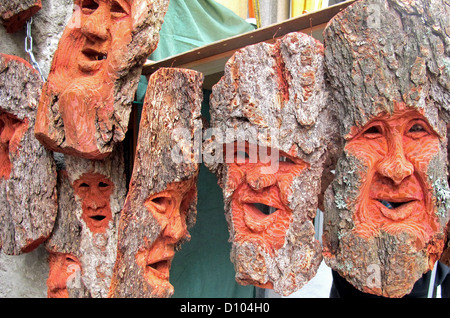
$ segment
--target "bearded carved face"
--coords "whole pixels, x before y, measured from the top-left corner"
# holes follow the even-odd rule
[[[160,228],[159,235],[149,248],[141,249],[136,255],[136,262],[143,271],[144,279],[152,287],[152,297],[166,297],[174,292],[173,286],[169,282],[169,273],[172,261],[179,245],[190,238],[187,227],[186,220],[191,207],[192,201],[196,199],[196,191],[197,193],[195,179],[169,184],[166,190],[151,196],[146,200],[144,204],[147,210],[156,221]],[[149,246],[149,241],[144,244]]]
[[[226,191],[231,193],[231,209],[229,217],[234,230],[232,234],[233,245],[238,246],[250,244],[255,249],[247,249],[244,253],[251,258],[256,257],[255,253],[262,251],[274,258],[277,251],[284,246],[286,233],[292,221],[293,214],[290,203],[293,192],[291,188],[293,179],[310,166],[304,161],[280,151],[274,156],[276,149],[264,148],[248,143],[243,148],[236,143],[232,146],[227,145],[226,149],[235,149],[231,157],[228,150],[227,158],[233,158],[233,162],[227,163],[228,173]],[[236,266],[240,282],[244,284],[253,284],[266,288],[273,288],[272,282],[259,281],[249,277],[244,266],[240,266],[238,258]]]
[[[431,127],[424,116],[416,110],[397,104],[394,113],[390,115],[381,115],[373,119],[361,129],[355,130],[346,145],[346,151],[366,165],[365,175],[361,176],[363,180],[354,216],[356,225],[355,232],[359,235],[366,238],[374,236],[381,230],[394,235],[405,231],[417,236],[417,243],[420,248],[426,243],[439,226],[434,214],[434,206],[431,198],[432,186],[428,178],[428,170],[430,162],[440,151],[440,141],[438,135]]]
[[[5,112],[0,112],[0,178],[8,179],[10,175],[12,167],[11,166],[10,157],[9,159],[10,152],[14,153],[18,150],[19,144],[26,131],[28,128],[28,124]]]

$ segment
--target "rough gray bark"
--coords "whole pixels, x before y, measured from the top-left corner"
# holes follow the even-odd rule
[[[160,236],[163,229],[143,203],[151,196],[165,190],[169,184],[192,179],[197,177],[199,164],[194,155],[194,146],[195,138],[201,137],[202,122],[200,116],[202,97],[203,74],[194,71],[179,69],[160,69],[150,77],[141,120],[134,167],[128,195],[122,212],[119,229],[117,257],[109,297],[130,297],[134,298],[149,297],[170,297],[174,290],[168,289],[158,293],[147,282],[144,277],[144,271],[136,262],[136,253],[151,248],[156,239]],[[192,227],[196,220],[196,201],[197,195],[195,191],[186,216],[186,223],[188,228]],[[177,246],[182,244],[178,241]]]
[[[39,75],[28,62],[14,56],[0,54],[0,115],[7,114],[23,127],[22,133],[18,132],[21,128],[16,129],[14,141],[9,143],[7,157],[3,158],[0,165],[4,167],[9,161],[11,169],[10,173],[0,177],[0,245],[4,253],[10,255],[15,255],[31,251],[48,238],[54,225],[57,209],[56,184],[56,167],[52,154],[39,143],[34,136],[34,127],[38,101],[41,92],[42,82]],[[5,127],[1,126],[1,133],[3,134]]]
[[[313,222],[319,203],[322,185],[326,185],[332,180],[326,180],[330,174],[324,172],[326,162],[328,172],[333,166],[333,153],[337,151],[336,142],[333,138],[338,136],[334,123],[333,103],[329,98],[329,93],[325,85],[323,66],[323,45],[311,37],[301,33],[291,33],[279,40],[273,45],[265,43],[249,46],[240,50],[226,63],[224,77],[214,86],[210,104],[211,108],[211,128],[216,130],[213,134],[215,138],[207,140],[204,144],[205,163],[209,169],[217,175],[219,184],[223,190],[225,206],[225,214],[229,225],[230,239],[233,243],[231,259],[235,265],[237,281],[246,284],[252,281],[256,285],[273,284],[273,288],[277,293],[288,295],[302,287],[314,276],[322,259],[320,245],[314,238]],[[232,218],[232,204],[234,190],[227,187],[229,170],[222,157],[222,145],[244,140],[253,144],[282,151],[308,163],[310,167],[295,177],[290,187],[289,207],[292,211],[292,220],[285,236],[284,246],[276,252],[274,256],[254,250],[234,241],[236,235]],[[254,258],[261,262],[256,264]]]
[[[348,137],[352,129],[361,128],[376,116],[383,113],[393,114],[395,103],[403,103],[423,114],[431,126],[441,136],[439,153],[429,162],[427,182],[433,186],[434,213],[438,225],[433,236],[421,248],[416,248],[414,236],[406,233],[392,235],[382,231],[375,237],[365,239],[352,233],[355,226],[354,213],[361,187],[367,175],[367,165],[346,151],[339,160],[335,179],[326,192],[324,230],[324,258],[327,264],[361,291],[387,297],[401,297],[409,293],[418,279],[430,269],[442,251],[444,227],[448,219],[449,199],[446,166],[446,126],[449,119],[450,84],[449,79],[450,41],[449,32],[450,6],[448,1],[428,1],[379,0],[375,1],[358,1],[333,18],[324,32],[326,70],[334,96],[339,105],[339,121],[342,138]]]
[[[46,243],[47,250],[51,253],[69,254],[79,259],[81,270],[80,281],[72,286],[67,286],[70,297],[84,297],[105,298],[108,293],[113,268],[116,257],[117,235],[120,213],[124,203],[127,191],[124,161],[122,147],[118,146],[116,150],[106,159],[102,161],[87,160],[66,155],[59,172],[58,194],[59,207],[55,227],[50,238]],[[111,218],[99,233],[91,229],[86,214],[90,202],[83,201],[88,199],[81,197],[73,190],[78,180],[83,180],[84,174],[95,174],[100,180],[104,178],[113,184],[113,189],[108,198]],[[94,208],[101,212],[100,209],[105,209],[99,200]]]
[[[41,9],[42,5],[41,0],[21,0],[17,1],[13,0],[5,0],[0,2],[0,21],[4,26],[8,33],[13,33],[21,29],[25,25],[26,21],[30,19],[33,15]]]

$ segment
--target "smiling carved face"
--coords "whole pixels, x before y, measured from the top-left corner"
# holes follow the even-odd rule
[[[437,134],[431,127],[423,115],[416,110],[407,107],[401,104],[396,104],[393,115],[383,114],[375,118],[361,129],[353,132],[348,140],[345,148],[347,152],[362,161],[367,167],[360,190],[354,217],[356,226],[354,231],[359,235],[366,238],[374,236],[381,230],[394,235],[405,231],[417,236],[419,246],[424,244],[438,227],[431,198],[432,188],[427,179],[427,171],[430,161],[439,151],[439,138]]]

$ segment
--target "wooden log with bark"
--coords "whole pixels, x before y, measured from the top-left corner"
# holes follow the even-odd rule
[[[37,13],[42,7],[41,0],[9,0],[5,1],[0,1],[0,21],[6,29],[7,33],[14,33],[18,31],[23,28],[27,21]]]
[[[48,297],[68,297],[77,298],[84,297],[105,298],[108,293],[116,254],[119,219],[127,192],[124,159],[122,148],[120,145],[109,157],[101,161],[83,159],[68,155],[62,156],[60,164],[58,189],[59,207],[55,227],[50,238],[46,243],[46,248],[50,255],[50,273],[47,281],[48,291]]]
[[[143,66],[149,56],[156,48],[163,19],[168,7],[169,0],[162,0],[110,1],[87,1],[75,0],[74,11],[72,18],[67,25],[54,56],[48,80],[45,84],[37,115],[36,136],[48,149],[59,152],[88,159],[104,159],[113,151],[114,145],[123,141],[127,130],[132,106]]]
[[[208,168],[217,175],[219,184],[223,190],[226,218],[228,222],[232,244],[231,259],[235,267],[237,282],[244,285],[252,284],[259,287],[270,288],[281,295],[288,295],[299,289],[314,277],[322,259],[320,243],[316,240],[313,222],[319,203],[322,190],[329,182],[323,176],[329,177],[333,164],[332,155],[338,148],[334,137],[338,135],[335,124],[333,106],[324,78],[323,59],[323,45],[308,35],[298,32],[286,35],[272,44],[262,43],[246,47],[236,52],[226,65],[224,77],[213,87],[211,102],[211,120],[209,133],[205,133],[204,161]]]
[[[126,297],[139,298],[143,297],[164,298],[169,297],[175,292],[169,281],[170,266],[175,253],[189,237],[188,229],[195,225],[197,196],[196,182],[199,169],[199,160],[195,153],[196,138],[201,138],[202,123],[201,118],[201,111],[203,75],[195,71],[179,69],[163,69],[157,71],[150,77],[140,124],[134,167],[127,197],[120,221],[116,264],[115,264],[109,297]],[[197,142],[197,147],[201,147],[201,143]]]
[[[5,254],[16,255],[33,250],[48,238],[53,228],[57,211],[56,182],[56,166],[51,152],[44,148],[34,136],[35,117],[43,83],[38,72],[34,70],[30,64],[24,60],[15,56],[0,54],[0,247]]]
[[[384,297],[401,297],[409,293],[418,279],[432,268],[441,255],[444,245],[445,227],[449,219],[450,195],[447,178],[447,124],[449,120],[450,87],[448,62],[450,58],[450,7],[447,1],[429,1],[384,0],[380,1],[358,1],[334,17],[324,32],[326,70],[334,96],[339,106],[339,120],[341,135],[345,140],[344,151],[337,164],[335,179],[325,194],[324,245],[324,258],[327,264],[360,291]]]

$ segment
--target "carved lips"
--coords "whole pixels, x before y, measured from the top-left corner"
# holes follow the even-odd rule
[[[88,47],[83,49],[79,55],[78,60],[79,67],[82,72],[94,72],[100,70],[103,64],[105,63],[108,56],[108,50],[104,49],[96,49]]]

